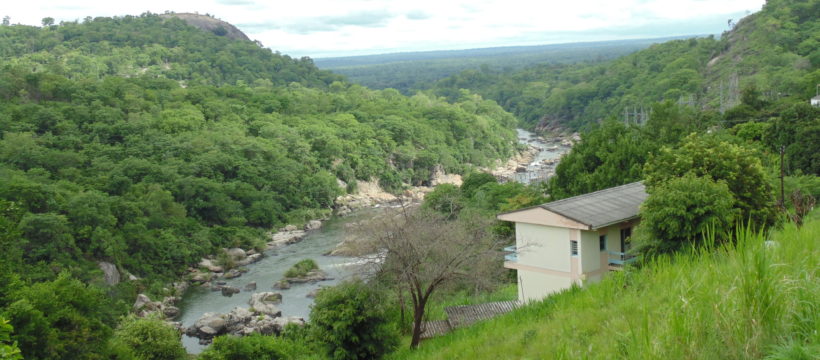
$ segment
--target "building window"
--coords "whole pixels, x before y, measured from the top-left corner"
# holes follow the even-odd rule
[[[606,249],[606,239],[607,239],[606,235],[600,235],[599,238],[599,247],[600,251],[605,251]]]
[[[578,255],[578,242],[574,240],[571,240],[571,255],[576,256]]]

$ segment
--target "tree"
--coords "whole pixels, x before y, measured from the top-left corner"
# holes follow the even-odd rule
[[[390,322],[381,294],[373,287],[360,280],[346,281],[334,287],[322,289],[317,295],[310,316],[310,327],[314,339],[323,344],[328,355],[333,359],[379,359],[393,350],[398,345],[398,333],[394,324]]]
[[[734,206],[739,210],[739,220],[748,221],[757,226],[766,226],[772,224],[774,220],[773,196],[771,187],[766,178],[759,154],[754,149],[733,143],[733,139],[720,134],[708,134],[704,135],[692,134],[685,138],[678,148],[665,147],[655,156],[651,157],[644,168],[645,184],[649,191],[669,181],[689,174],[699,177],[707,177],[716,182],[724,181],[735,200]]]
[[[55,20],[51,17],[44,17],[41,22],[43,27],[48,27],[54,25]]]
[[[2,317],[0,317],[0,360],[23,360],[22,356],[20,354],[20,350],[17,346],[17,342],[12,342],[10,336],[13,331],[13,327],[7,323],[9,322]]]
[[[413,322],[411,348],[417,347],[419,343],[427,304],[434,292],[444,286],[458,282],[475,284],[476,289],[498,277],[501,268],[495,262],[500,258],[499,243],[491,233],[491,220],[481,216],[461,216],[455,221],[449,221],[447,216],[434,211],[404,207],[393,213],[389,213],[371,222],[365,235],[371,240],[372,249],[363,253],[375,253],[373,260],[378,274],[398,285],[401,293],[405,291],[409,294],[412,306]]]
[[[637,251],[647,255],[676,251],[686,244],[695,243],[707,230],[718,236],[727,232],[734,224],[738,211],[734,207],[734,198],[723,180],[716,182],[707,177],[698,177],[692,174],[687,174],[682,177],[673,179],[648,189],[649,196],[640,208],[641,223],[636,234]]]
[[[179,360],[187,358],[187,354],[180,341],[180,333],[175,329],[171,327],[161,320],[149,318],[142,319],[130,316],[121,321],[120,326],[115,332],[113,340],[126,346],[136,358],[140,360]]]
[[[575,145],[556,167],[556,174],[550,181],[549,193],[554,200],[587,193],[636,181],[641,180],[643,166],[650,152],[655,150],[658,146],[654,140],[643,135],[638,127],[624,125],[614,121],[607,121],[598,128],[582,135],[581,142]]]
[[[267,336],[259,334],[252,334],[252,335],[240,337],[228,335],[217,337],[213,342],[198,358],[204,360],[233,360],[256,359],[274,360],[297,359],[301,358],[310,353],[312,349],[307,348],[304,343],[300,343],[290,339],[274,336]]]

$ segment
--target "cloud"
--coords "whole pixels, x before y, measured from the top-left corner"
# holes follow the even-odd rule
[[[405,17],[410,20],[423,20],[431,18],[431,15],[423,11],[419,10],[413,10],[405,14]]]
[[[343,15],[335,16],[330,16],[310,17],[288,22],[280,22],[268,21],[264,22],[239,24],[238,27],[251,32],[261,32],[267,30],[282,30],[289,33],[303,35],[320,32],[327,32],[340,30],[342,28],[350,26],[365,28],[380,28],[385,26],[390,20],[396,16],[385,10],[363,10],[365,11],[351,12]]]
[[[254,5],[254,1],[250,0],[216,0],[217,3],[222,5],[233,6],[239,6]]]

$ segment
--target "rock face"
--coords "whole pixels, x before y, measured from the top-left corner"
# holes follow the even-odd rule
[[[138,294],[137,298],[132,308],[133,312],[139,317],[146,317],[152,314],[156,314],[160,316],[158,317],[172,319],[178,315],[180,311],[175,305],[181,298],[170,296],[163,299],[163,301],[152,301],[146,294]]]
[[[103,270],[105,283],[110,286],[117,285],[120,281],[120,274],[115,265],[111,263],[105,262],[99,262],[98,264],[102,272]]]
[[[163,14],[159,17],[168,18],[175,17],[184,21],[188,24],[201,30],[211,32],[219,36],[224,36],[236,40],[241,40],[250,41],[247,35],[233,25],[218,19],[209,16],[190,13],[171,13],[169,14]]]
[[[282,298],[281,294],[273,292],[262,292],[260,293],[254,293],[248,303],[251,307],[251,311],[255,313],[265,314],[274,317],[281,316],[281,311],[274,305],[281,303]]]

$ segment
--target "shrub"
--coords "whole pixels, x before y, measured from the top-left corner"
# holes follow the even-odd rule
[[[285,272],[284,276],[288,278],[293,278],[305,276],[310,271],[318,269],[318,266],[314,260],[310,259],[304,259],[295,264]]]
[[[310,315],[312,336],[316,341],[322,344],[331,359],[377,359],[394,350],[398,343],[398,333],[394,324],[389,320],[379,293],[359,279],[342,283],[334,287],[322,289],[317,296]]]
[[[114,341],[125,346],[133,355],[136,359],[145,360],[165,360],[186,359],[186,352],[180,341],[180,335],[177,330],[169,326],[159,319],[142,319],[131,316],[124,319],[115,333]]]

